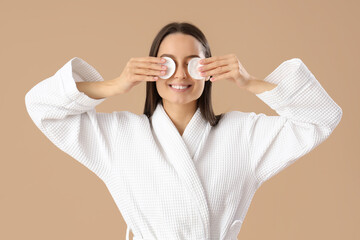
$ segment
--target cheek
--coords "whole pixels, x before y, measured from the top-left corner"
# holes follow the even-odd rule
[[[194,87],[193,92],[198,95],[200,96],[203,92],[205,86],[205,82],[204,81],[201,81],[197,82],[195,85],[194,83]]]
[[[160,96],[166,91],[167,85],[166,85],[164,80],[162,80],[158,81],[160,80],[156,81],[156,87],[158,92]]]
[[[205,82],[203,81],[202,81],[197,80],[196,85],[195,83],[194,87],[197,91],[201,91],[202,92],[205,86]]]
[[[157,90],[158,89],[162,89],[164,84],[161,80],[157,80],[156,83]]]

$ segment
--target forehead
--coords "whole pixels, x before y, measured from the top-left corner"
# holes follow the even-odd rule
[[[159,57],[163,54],[170,54],[175,56],[181,58],[185,57],[189,55],[196,55],[203,56],[203,49],[202,45],[195,37],[188,35],[180,33],[174,33],[176,34],[171,34],[165,37],[161,43],[159,48],[158,55]]]

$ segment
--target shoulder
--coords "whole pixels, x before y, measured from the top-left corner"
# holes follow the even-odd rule
[[[248,125],[249,121],[252,117],[254,113],[252,112],[231,111],[230,111],[229,112],[225,112],[222,117],[218,124],[218,129],[228,129],[233,130],[236,128],[243,128]]]
[[[145,121],[147,120],[147,116],[144,114],[138,114],[128,111],[117,111],[113,112],[116,117],[117,117],[119,121],[124,122],[129,122],[129,123],[133,122],[133,123]]]
[[[144,114],[138,114],[128,111],[117,111],[112,113],[115,115],[117,121],[119,125],[129,129],[138,128],[142,126],[148,125],[149,123],[148,117]]]
[[[235,111],[231,111],[227,112],[224,112],[222,117],[216,126],[212,128],[212,134],[214,139],[222,139],[221,141],[228,146],[232,146],[236,147],[240,144],[246,144],[247,140],[249,123],[251,118],[251,113],[247,112]]]
[[[222,118],[223,122],[228,123],[234,123],[249,120],[247,119],[251,118],[252,114],[254,114],[253,112],[249,112],[233,111],[229,111],[224,113]]]

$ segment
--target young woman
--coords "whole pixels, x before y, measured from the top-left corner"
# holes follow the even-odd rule
[[[52,76],[36,84],[25,96],[27,111],[36,125],[57,147],[71,156],[96,174],[107,186],[128,226],[127,239],[131,228],[135,239],[196,239],[200,240],[217,239],[236,239],[256,190],[266,181],[309,152],[330,136],[342,118],[342,110],[327,93],[303,62],[298,58],[289,59],[282,63],[263,80],[254,77],[247,72],[234,54],[211,56],[209,45],[203,33],[192,24],[174,22],[163,27],[154,40],[148,57],[131,58],[119,77],[105,81],[95,69],[81,58],[75,57],[70,60]],[[213,81],[229,80],[240,90],[252,92],[280,116],[268,116],[262,113],[233,111],[218,115],[214,114],[211,103],[211,90]],[[141,116],[128,111],[117,111],[110,113],[95,112],[95,107],[109,97],[127,92],[141,82],[146,82],[146,98],[144,112]],[[193,57],[203,58],[203,80],[193,79],[188,72],[187,65]],[[163,56],[171,57],[177,66],[171,78],[153,78],[161,75]],[[175,89],[177,85],[190,86],[182,91]]]

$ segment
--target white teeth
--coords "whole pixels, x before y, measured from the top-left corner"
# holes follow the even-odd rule
[[[183,86],[173,85],[169,85],[173,88],[178,89],[185,89],[189,87],[190,86]]]

